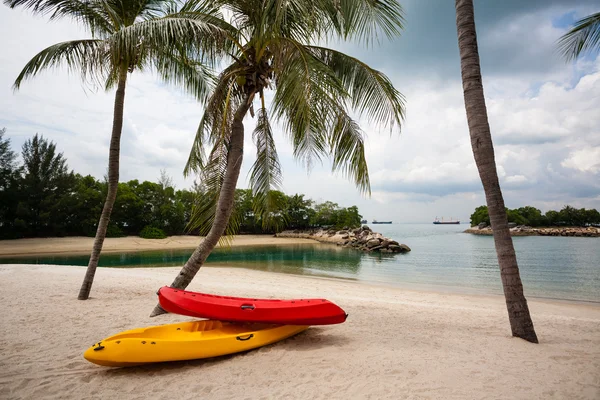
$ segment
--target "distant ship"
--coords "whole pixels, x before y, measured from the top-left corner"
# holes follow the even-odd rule
[[[433,223],[434,224],[460,224],[460,221],[458,220],[454,221],[453,222],[452,217],[450,221],[444,221],[442,216],[442,220],[441,221],[436,217]]]
[[[392,221],[381,221],[373,220],[372,223],[375,224],[392,224]]]
[[[366,219],[362,219],[364,220],[361,220],[361,224],[366,224],[368,221]]]

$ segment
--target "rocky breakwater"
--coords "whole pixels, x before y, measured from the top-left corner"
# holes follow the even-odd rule
[[[290,230],[276,234],[277,237],[298,238],[305,238],[352,248],[367,252],[394,253],[405,253],[411,251],[408,246],[386,237],[379,233],[373,232],[367,225],[361,227],[353,230],[345,229],[337,231],[332,229],[327,230],[323,229],[306,231]]]
[[[600,228],[592,227],[545,227],[535,228],[523,225],[516,225],[512,223],[509,223],[509,229],[512,236],[551,236],[574,237],[600,237]],[[483,223],[478,226],[472,227],[464,231],[468,233],[483,235],[492,235],[493,233],[491,227]]]

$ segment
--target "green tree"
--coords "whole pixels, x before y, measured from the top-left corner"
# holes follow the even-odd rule
[[[549,210],[544,215],[549,226],[553,226],[558,225],[560,219],[560,215],[559,212],[553,210]]]
[[[338,222],[337,227],[340,228],[342,227],[355,228],[359,227],[361,224],[362,217],[359,213],[358,207],[354,206],[343,209],[342,215],[338,218]]]
[[[586,210],[585,222],[588,224],[596,224],[594,225],[600,224],[600,212],[599,212],[595,209],[589,209],[591,210]]]
[[[540,226],[545,225],[546,221],[540,210],[534,207],[529,206],[525,206],[520,208],[515,211],[525,219],[524,224],[532,226]]]
[[[10,139],[4,139],[6,128],[0,129],[0,238],[11,238],[16,237],[16,233],[13,228],[15,215],[18,202],[18,194],[21,177],[21,170],[16,161],[17,154],[11,148]]]
[[[100,218],[88,267],[78,298],[82,300],[88,299],[118,189],[120,143],[123,121],[125,91],[128,74],[135,70],[154,69],[166,81],[180,85],[200,99],[204,99],[210,86],[211,74],[207,67],[194,60],[205,60],[217,50],[228,51],[223,42],[227,35],[221,22],[218,6],[208,1],[191,1],[178,8],[178,1],[139,0],[117,1],[91,0],[3,0],[12,8],[19,6],[29,9],[35,14],[50,14],[52,19],[63,17],[73,18],[88,29],[93,38],[58,43],[43,50],[30,60],[16,79],[14,86],[17,90],[24,80],[45,69],[63,65],[80,72],[84,80],[92,80],[101,84],[108,90],[116,87],[113,123],[109,151],[107,196]]]
[[[474,213],[470,215],[470,222],[471,226],[475,226],[480,224],[480,223],[484,222],[489,225],[490,221],[488,211],[488,207],[484,205],[476,208]]]
[[[91,175],[83,176],[76,173],[74,191],[69,198],[70,205],[68,206],[71,211],[70,218],[67,222],[69,235],[75,235],[94,236],[97,228],[97,216],[102,211],[103,200],[105,196],[102,183],[97,180]]]
[[[523,289],[514,248],[508,225],[507,215],[496,169],[494,150],[488,119],[481,75],[473,5],[473,0],[455,0],[458,45],[460,54],[464,99],[468,125],[474,157],[484,189],[501,275],[512,334],[534,343],[538,342]]]
[[[20,189],[19,203],[16,213],[19,228],[24,236],[49,236],[64,235],[66,231],[66,214],[70,211],[65,209],[62,198],[70,193],[75,184],[75,177],[73,173],[68,171],[66,160],[61,153],[57,153],[55,144],[36,134],[33,138],[26,141],[22,146],[23,169],[23,177]]]
[[[596,52],[600,49],[600,12],[588,16],[576,22],[573,28],[559,39],[558,44],[559,48],[566,60],[573,60],[577,58],[582,54]]]
[[[357,0],[334,1],[330,0],[265,1],[223,0],[214,3],[229,10],[236,40],[230,63],[220,74],[201,121],[185,172],[201,171],[202,181],[210,188],[205,204],[195,208],[199,216],[192,221],[207,234],[170,286],[178,288],[186,288],[226,230],[233,210],[235,190],[243,158],[244,136],[243,120],[248,112],[258,120],[252,136],[258,152],[250,173],[251,188],[258,204],[265,209],[269,204],[268,192],[279,187],[281,171],[271,127],[271,119],[278,121],[292,141],[295,156],[309,165],[325,156],[332,155],[334,170],[343,172],[351,178],[362,191],[370,192],[370,183],[364,151],[363,133],[358,124],[349,116],[352,110],[366,117],[371,123],[384,127],[400,126],[404,115],[403,97],[385,76],[354,57],[317,45],[327,39],[339,39],[370,43],[379,32],[391,37],[398,35],[402,27],[402,9],[396,0],[377,1]],[[273,89],[272,114],[268,114],[265,103],[265,93]],[[165,312],[158,306],[152,315]],[[258,100],[258,112],[254,111],[254,100]]]
[[[288,196],[287,203],[287,209],[286,211],[289,223],[288,227],[292,229],[305,229],[309,227],[315,212],[311,207],[313,203],[312,200],[305,200],[303,194],[296,194],[292,196]]]
[[[330,201],[326,201],[323,203],[316,204],[314,208],[315,212],[311,221],[311,225],[322,227],[334,227],[337,225],[338,213],[339,205]]]

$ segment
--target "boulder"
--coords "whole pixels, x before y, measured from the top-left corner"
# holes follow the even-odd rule
[[[488,224],[486,222],[482,222],[478,224],[478,229],[485,229],[483,228],[487,227]]]
[[[380,245],[380,240],[375,238],[372,239],[367,241],[366,243],[367,247],[371,248]]]
[[[514,228],[518,225],[517,224],[513,222],[509,222],[508,225],[508,227],[509,229]]]

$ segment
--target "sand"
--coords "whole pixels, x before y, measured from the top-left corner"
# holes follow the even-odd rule
[[[413,291],[346,281],[228,268],[203,268],[189,289],[229,295],[272,297],[326,297],[343,307],[350,315],[346,323],[327,327],[312,327],[302,334],[272,345],[242,354],[212,359],[116,369],[97,366],[84,360],[81,355],[85,349],[103,338],[126,329],[190,320],[191,318],[169,314],[152,319],[148,316],[156,301],[155,290],[170,282],[180,268],[140,269],[98,269],[90,301],[77,301],[76,296],[86,268],[79,267],[27,265],[1,265],[0,270],[0,297],[4,306],[0,319],[0,398],[213,399],[594,399],[600,398],[600,305],[530,300],[531,311],[541,343],[536,345],[511,337],[503,297],[477,296]]]
[[[84,237],[66,237],[62,238],[42,238],[7,240],[0,241],[0,256],[11,256],[51,254],[81,254],[90,253],[93,246],[94,238]],[[195,249],[203,238],[196,236],[171,236],[165,239],[145,239],[135,236],[129,236],[120,238],[106,238],[104,243],[102,253],[108,253],[134,251],[153,250]],[[272,235],[238,235],[233,238],[232,246],[249,246],[279,244],[318,243],[314,240],[294,238],[277,238]]]

